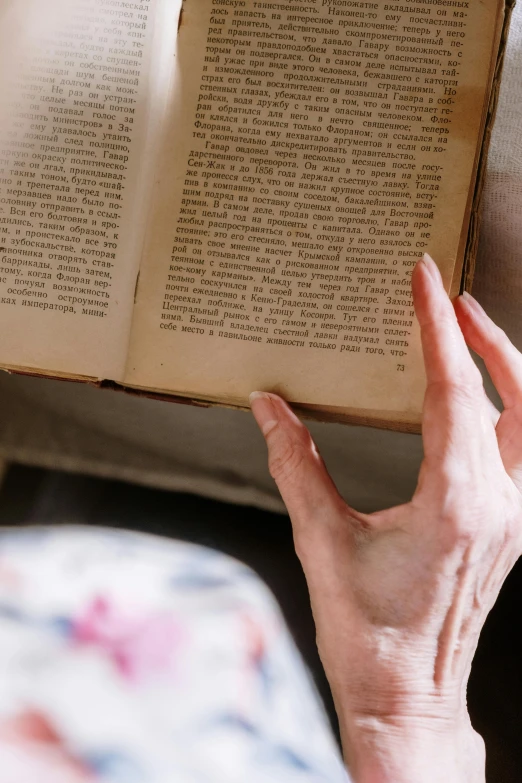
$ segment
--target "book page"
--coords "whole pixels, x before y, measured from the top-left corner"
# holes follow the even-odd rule
[[[148,127],[161,107],[155,91],[171,71],[171,50],[164,63],[154,25],[165,2],[94,0],[3,0],[0,11],[0,335],[0,365],[44,373],[120,379],[123,373],[146,216],[146,174],[153,170],[147,151]],[[151,87],[151,69],[155,63],[154,83]]]
[[[413,266],[425,250],[439,262],[449,291],[461,272],[474,181],[504,7],[500,0],[427,2],[357,2],[350,0],[301,0],[265,2],[245,0],[186,0],[178,42],[178,59],[170,115],[158,179],[155,213],[140,281],[126,382],[132,385],[243,406],[252,389],[273,390],[296,404],[365,411],[377,418],[419,420],[425,382],[419,335],[414,315],[410,285]]]

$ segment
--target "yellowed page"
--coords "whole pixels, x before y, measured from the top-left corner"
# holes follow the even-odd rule
[[[126,380],[127,384],[243,406],[252,389],[276,390],[295,403],[389,413],[392,419],[418,420],[425,380],[410,291],[411,270],[420,254],[427,250],[439,261],[449,290],[457,263],[461,265],[467,213],[504,4],[498,0],[479,2],[344,3],[331,0],[263,3],[186,0],[178,44],[178,62],[156,196],[156,212],[140,280]]]
[[[127,351],[133,302],[146,218],[147,173],[151,173],[149,130],[162,105],[157,91],[171,69],[170,50],[165,64],[156,22],[165,2],[116,3],[111,0],[2,0],[0,14],[0,366],[53,374],[121,379]],[[155,65],[154,81],[151,85],[151,68]]]

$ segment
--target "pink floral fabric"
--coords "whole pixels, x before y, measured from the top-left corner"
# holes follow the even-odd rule
[[[324,783],[347,783],[348,778],[311,681],[290,638],[273,597],[252,572],[239,563],[205,549],[137,534],[76,528],[9,530],[0,533],[0,783]]]

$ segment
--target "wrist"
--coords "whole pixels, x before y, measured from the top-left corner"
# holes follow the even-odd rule
[[[402,717],[384,718],[371,715],[349,715],[342,719],[341,732],[346,763],[355,783],[449,783],[485,783],[485,752],[483,740],[472,728],[467,715],[455,721],[440,720],[434,717],[424,718]]]

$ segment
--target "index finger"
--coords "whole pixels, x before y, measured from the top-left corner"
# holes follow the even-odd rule
[[[417,266],[413,275],[413,289],[415,309],[420,325],[427,380],[423,425],[423,435],[426,458],[435,457],[438,461],[455,456],[461,461],[470,456],[469,451],[476,452],[477,434],[482,431],[485,410],[482,377],[471,357],[437,266],[427,254]]]

